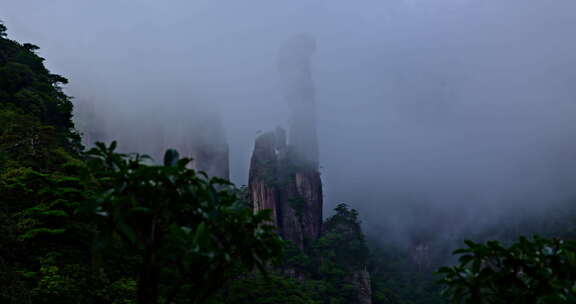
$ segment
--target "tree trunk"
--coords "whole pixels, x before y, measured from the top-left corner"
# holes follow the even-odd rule
[[[159,269],[158,268],[156,258],[156,250],[148,250],[145,254],[144,264],[143,264],[139,278],[138,285],[137,296],[137,300],[139,304],[157,304],[158,302]]]

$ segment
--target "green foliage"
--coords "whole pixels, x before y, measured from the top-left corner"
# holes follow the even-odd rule
[[[208,180],[205,175],[200,176],[193,170],[187,168],[188,159],[179,159],[177,152],[168,149],[162,166],[144,165],[142,160],[146,158],[138,155],[132,157],[114,152],[116,144],[112,143],[109,147],[100,143],[88,153],[92,157],[87,178],[97,184],[100,194],[89,204],[85,206],[86,210],[99,215],[101,234],[100,246],[104,246],[117,236],[128,246],[143,257],[138,282],[138,303],[156,303],[160,293],[170,302],[184,296],[189,303],[201,303],[213,294],[229,280],[237,269],[251,270],[256,267],[264,271],[267,263],[280,257],[282,244],[273,227],[269,225],[269,211],[253,214],[236,196],[237,192],[229,182],[216,178]]]
[[[361,224],[358,218],[358,211],[351,209],[345,204],[341,203],[334,209],[336,213],[325,221],[324,226],[324,236],[318,240],[316,247],[322,252],[322,256],[329,256],[333,258],[335,263],[353,268],[360,268],[366,266],[368,257],[368,248],[361,228]]]
[[[83,281],[82,278],[74,277],[81,273],[81,265],[60,265],[44,261],[38,272],[34,274],[38,277],[38,282],[36,286],[32,291],[33,296],[37,303],[69,303],[82,301],[84,293],[80,292],[81,288],[78,284]]]
[[[326,291],[329,296],[326,303],[334,304],[341,303],[354,303],[358,302],[358,289],[357,284],[354,280],[355,273],[365,270],[368,260],[368,250],[358,217],[358,211],[351,209],[345,204],[340,204],[334,209],[336,213],[332,216],[325,220],[323,227],[324,229],[324,234],[314,245],[314,254],[319,260],[317,274],[326,284]]]
[[[6,38],[6,27],[0,23],[0,115],[2,124],[0,136],[3,140],[1,141],[0,151],[19,149],[35,152],[44,149],[47,142],[52,142],[52,145],[48,145],[48,150],[55,142],[70,151],[79,151],[79,138],[73,127],[71,98],[63,93],[60,85],[68,82],[64,77],[50,73],[43,64],[44,59],[40,57],[35,53],[39,48],[31,43],[22,44]],[[12,155],[18,156],[16,152]]]
[[[110,284],[110,299],[112,300],[112,304],[136,304],[136,299],[137,283],[134,279],[128,278],[122,278]]]
[[[354,276],[365,269],[368,261],[368,250],[360,224],[357,211],[344,204],[340,204],[335,208],[336,213],[324,221],[324,232],[322,237],[312,243],[310,247],[303,251],[292,244],[288,244],[285,256],[284,268],[289,272],[293,272],[321,283],[319,303],[335,304],[340,303],[356,303],[358,299],[358,286]]]
[[[266,276],[255,274],[251,274],[233,282],[219,296],[217,303],[244,304],[313,304],[322,303],[321,299],[324,292],[322,282],[309,280],[298,280],[275,274]]]
[[[237,189],[236,192],[238,199],[247,209],[252,210],[254,209],[253,203],[250,197],[250,193],[249,188],[245,185],[243,185]]]
[[[277,273],[266,276],[256,274],[246,275],[241,274],[219,294],[217,303],[239,304],[244,303],[306,303],[339,304],[358,303],[359,292],[355,275],[365,269],[367,261],[367,248],[358,218],[358,213],[342,203],[335,209],[336,213],[325,221],[326,230],[323,236],[302,250],[290,242],[285,242],[284,259],[281,267],[276,268]]]
[[[6,37],[6,33],[7,29],[5,25],[1,23],[1,20],[0,22],[0,38]]]
[[[373,241],[369,243],[370,253],[368,267],[371,277],[373,300],[373,304],[442,304],[447,303],[440,293],[440,289],[435,282],[438,278],[428,272],[416,271],[414,263],[409,253],[405,250],[400,249],[396,244],[385,244],[381,241]]]
[[[289,199],[288,204],[289,202],[289,205],[294,211],[299,220],[302,221],[303,211],[304,213],[306,205],[306,201],[304,198],[300,197],[294,197],[296,198]]]
[[[0,282],[6,291],[0,294],[0,302],[17,303],[90,303],[91,294],[85,292],[92,281],[89,270],[88,257],[92,230],[90,222],[80,216],[75,215],[75,210],[90,192],[86,189],[74,175],[80,172],[81,162],[55,144],[52,153],[34,153],[37,158],[25,153],[28,148],[21,150],[4,150],[5,155],[9,155],[9,159],[3,162],[0,171],[0,191],[3,195],[0,200],[0,264],[6,263],[0,273]],[[12,136],[18,121],[1,130],[0,134]],[[46,151],[46,146],[39,145],[37,151]],[[6,147],[7,139],[0,147]],[[0,112],[0,116],[11,112]],[[34,129],[26,131],[33,134]],[[25,130],[24,123],[21,130]]]
[[[454,303],[576,303],[576,246],[576,242],[536,237],[529,239],[521,237],[518,241],[507,247],[496,241],[490,241],[484,244],[466,241],[467,248],[456,250],[454,254],[461,254],[458,266],[440,268],[439,272],[445,276],[440,282],[446,286],[446,293]]]

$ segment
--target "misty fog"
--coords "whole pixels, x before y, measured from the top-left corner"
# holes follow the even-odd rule
[[[303,33],[315,38],[317,47],[312,59],[318,118],[320,165],[326,194],[325,215],[340,201],[358,209],[369,233],[374,229],[387,229],[403,233],[432,226],[452,225],[450,231],[465,231],[472,221],[476,227],[489,227],[511,210],[528,214],[542,214],[547,208],[575,198],[576,166],[576,43],[573,32],[576,27],[576,2],[569,0],[439,0],[334,1],[318,0],[276,1],[125,1],[27,1],[5,0],[0,7],[0,18],[8,25],[10,38],[39,45],[50,70],[71,79],[65,91],[73,96],[79,112],[92,104],[96,122],[116,139],[136,138],[143,150],[158,148],[157,137],[145,127],[156,122],[183,144],[192,137],[186,127],[219,118],[230,148],[231,179],[239,185],[247,183],[249,159],[257,133],[288,123],[289,109],[283,100],[276,62],[280,46],[291,36]],[[437,221],[435,216],[450,217],[451,221]]]

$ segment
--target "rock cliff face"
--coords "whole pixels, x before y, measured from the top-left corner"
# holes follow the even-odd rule
[[[291,150],[291,146],[287,145],[285,131],[279,128],[274,132],[264,133],[257,138],[251,161],[249,184],[250,195],[256,210],[272,209],[273,221],[283,238],[291,241],[301,248],[305,246],[308,240],[315,240],[320,236],[322,223],[322,186],[319,171],[299,158]]]
[[[372,304],[372,297],[371,284],[370,275],[368,271],[364,269],[365,270],[359,270],[353,273],[352,278],[352,283],[356,290],[357,294],[357,299],[356,304]]]
[[[251,160],[249,176],[249,187],[250,197],[254,206],[255,211],[270,209],[272,212],[272,220],[275,226],[280,227],[281,220],[279,216],[280,210],[280,188],[278,184],[278,155],[276,141],[276,134],[269,132],[259,136],[256,140],[253,154]]]
[[[315,49],[315,39],[305,35],[291,37],[280,49],[278,60],[278,66],[284,98],[290,110],[289,131],[289,143],[285,131],[279,128],[274,132],[265,133],[257,138],[251,162],[249,185],[252,200],[256,210],[271,209],[274,217],[273,221],[283,238],[291,241],[301,248],[305,247],[307,240],[315,240],[320,236],[322,224],[322,187],[318,165],[318,143],[316,127],[316,112],[314,88],[310,64],[310,59]]]
[[[282,202],[286,211],[283,226],[283,231],[287,239],[296,239],[300,237],[303,244],[308,240],[315,240],[320,236],[322,224],[323,191],[319,172],[312,168],[300,168],[293,171],[287,170],[287,184],[285,190],[285,194],[281,196],[285,198]]]
[[[323,190],[319,169],[318,140],[317,136],[315,95],[310,64],[310,58],[315,49],[315,40],[302,34],[289,39],[280,50],[278,65],[282,84],[284,98],[290,110],[289,133],[278,127],[275,131],[262,134],[256,139],[249,172],[249,188],[250,198],[256,211],[268,209],[272,211],[272,221],[284,239],[290,241],[301,249],[307,249],[309,243],[321,237],[322,229]],[[345,278],[346,282],[355,287],[355,301],[351,304],[371,304],[371,292],[370,275],[365,269],[365,265],[357,265],[350,269],[350,275]],[[289,268],[284,272],[293,278],[303,278],[305,274]]]

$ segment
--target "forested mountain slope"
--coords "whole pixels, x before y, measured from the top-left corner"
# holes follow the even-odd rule
[[[41,298],[49,302],[52,294],[67,293],[66,297],[75,296],[63,287],[71,282],[62,282],[62,271],[68,271],[87,259],[90,246],[86,242],[86,226],[70,216],[84,196],[77,177],[81,163],[78,157],[80,152],[79,137],[74,130],[72,120],[72,104],[70,98],[63,93],[60,85],[68,82],[64,77],[50,73],[43,64],[44,59],[36,55],[37,46],[30,44],[21,44],[6,37],[6,27],[0,24],[0,194],[0,274],[0,282],[4,287],[0,293],[0,298],[6,301],[27,303]],[[54,265],[67,261],[62,268]]]

